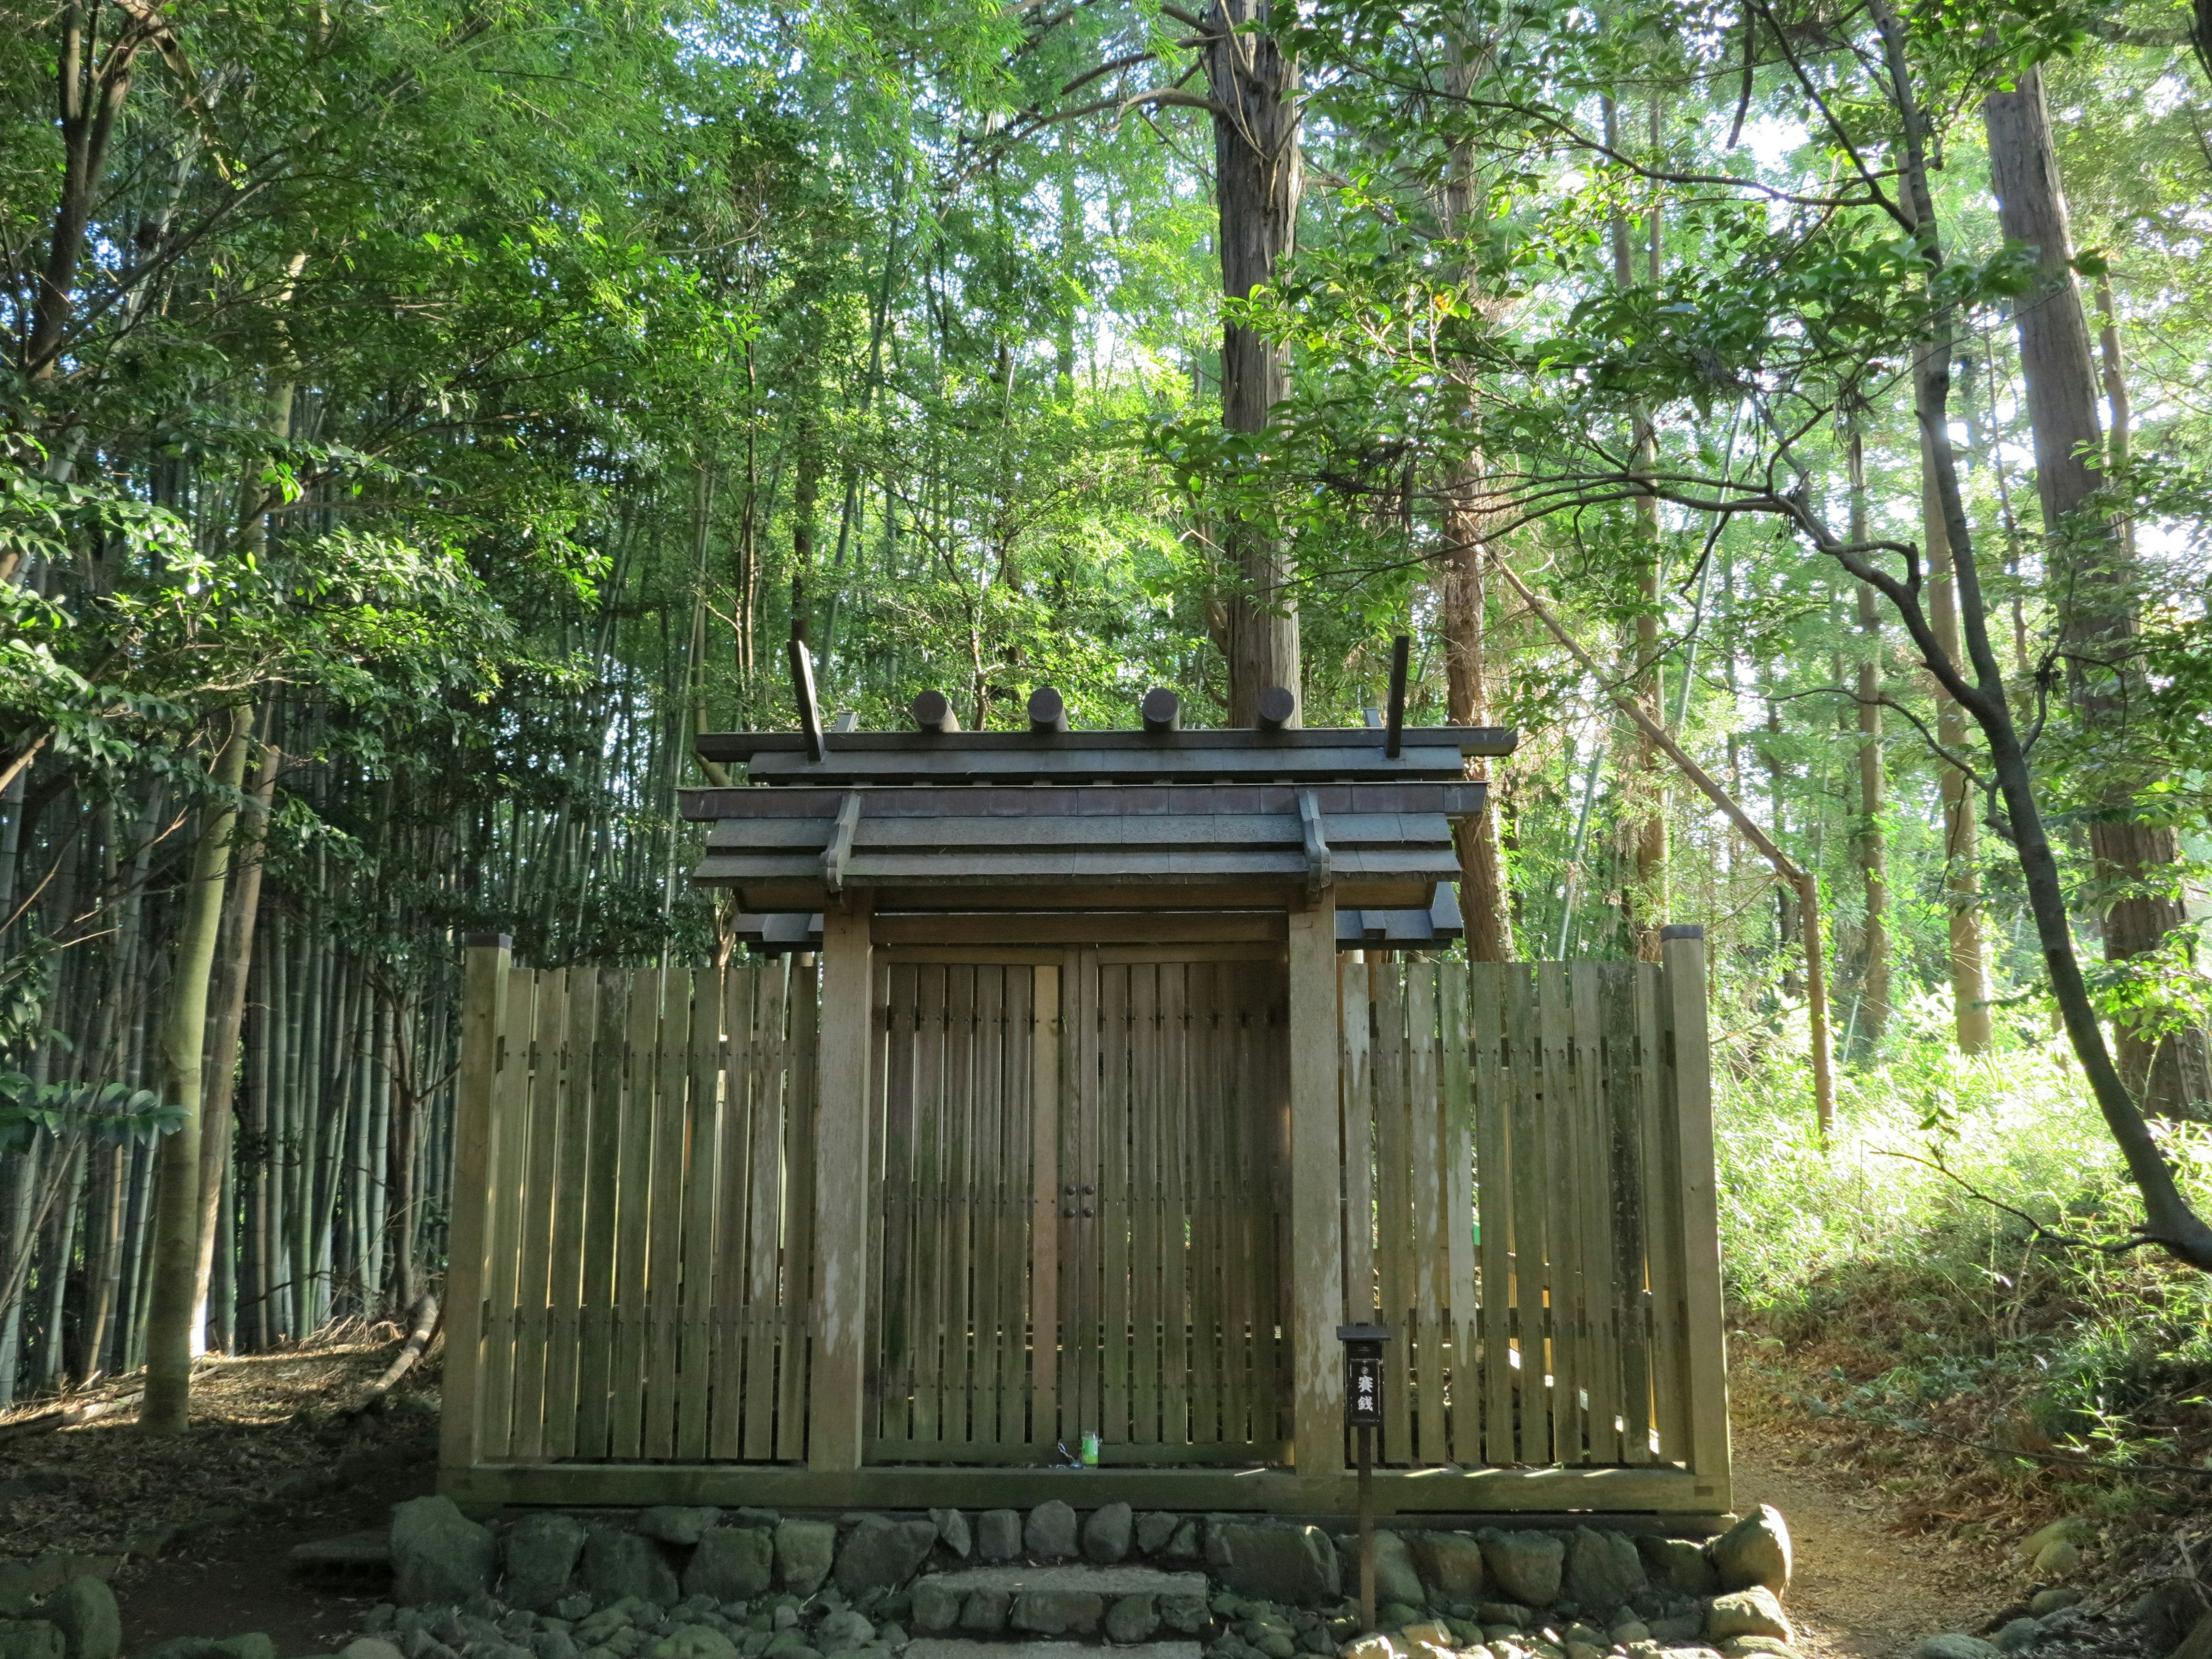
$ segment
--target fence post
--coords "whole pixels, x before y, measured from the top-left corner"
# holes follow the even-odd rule
[[[1343,1376],[1335,1333],[1344,1311],[1341,1225],[1342,1155],[1340,1133],[1340,1018],[1334,896],[1325,889],[1316,902],[1289,915],[1289,997],[1291,1154],[1291,1334],[1293,1375],[1293,1462],[1301,1480],[1340,1474],[1344,1468]]]
[[[452,1486],[476,1462],[487,1179],[490,1165],[491,1095],[500,1061],[498,1045],[511,958],[512,939],[503,934],[471,934],[465,942],[459,1059],[456,1081],[452,1226],[445,1299],[447,1340],[441,1431],[441,1486]]]
[[[865,1429],[866,1257],[870,1190],[867,1181],[871,1108],[871,1063],[875,1036],[870,909],[865,894],[854,897],[848,909],[830,908],[823,918],[816,1146],[816,1265],[808,1462],[813,1471],[854,1471],[861,1466]]]
[[[1694,1493],[1717,1514],[1731,1508],[1731,1458],[1707,1012],[1705,946],[1701,926],[1681,925],[1662,927],[1664,994],[1674,1048],[1674,1112],[1682,1191],[1683,1285],[1689,1437],[1686,1462],[1695,1479]]]

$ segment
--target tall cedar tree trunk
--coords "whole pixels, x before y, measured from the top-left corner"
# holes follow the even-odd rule
[[[2029,69],[2013,89],[1990,94],[1983,111],[2003,232],[2036,252],[2042,288],[2017,305],[2016,316],[2041,501],[2072,707],[2084,740],[2102,754],[2124,750],[2130,696],[2137,681],[2136,573],[2126,541],[2084,512],[2088,498],[2103,483],[2097,403],[2099,378],[2075,273],[2068,216],[2039,70]],[[2173,826],[2145,823],[2138,802],[2146,787],[2156,781],[2123,763],[2100,768],[2088,835],[2097,885],[2108,897],[2103,918],[2105,956],[2114,964],[2156,952],[2188,919],[2178,889],[2179,836]],[[2151,1115],[2167,1117],[2204,1117],[2212,1103],[2204,1030],[2191,1027],[2162,1041],[2122,1024],[2118,1031],[2120,1073]]]
[[[228,1249],[226,1234],[231,1218],[222,1206],[234,1137],[235,1073],[252,968],[264,866],[262,842],[272,802],[281,757],[276,747],[264,740],[242,822],[238,825],[235,881],[228,908],[224,951],[217,965],[214,990],[214,1012],[205,1075],[200,1166],[202,1227],[197,1257],[192,1345],[194,1354],[206,1352],[210,1285],[219,1239]]]
[[[1487,489],[1482,457],[1474,453],[1455,467],[1447,498],[1441,599],[1446,649],[1448,718],[1454,725],[1486,725],[1491,720],[1486,635],[1485,532],[1489,516],[1482,505]],[[1502,962],[1512,959],[1512,943],[1494,811],[1486,799],[1482,811],[1455,824],[1455,837],[1462,872],[1461,894],[1468,952],[1474,962]],[[1454,145],[1443,197],[1447,234],[1462,238],[1472,235],[1479,216],[1481,191],[1470,143]],[[1453,96],[1465,98],[1473,85],[1474,68],[1465,43],[1454,37],[1448,89]],[[1469,777],[1488,782],[1492,770],[1486,759],[1473,758],[1466,764]],[[1472,268],[1462,269],[1471,305],[1482,303]]]
[[[1856,623],[1865,645],[1856,674],[1859,819],[1854,846],[1862,876],[1864,906],[1857,1025],[1864,1051],[1878,1048],[1887,1026],[1891,999],[1885,838],[1881,820],[1887,794],[1881,697],[1881,639],[1877,594],[1868,584],[1855,584]],[[1852,539],[1863,544],[1869,538],[1867,491],[1863,430],[1854,420],[1847,433]]]
[[[214,781],[231,797],[209,803],[193,852],[171,980],[158,1042],[161,1097],[184,1113],[183,1125],[159,1143],[151,1291],[147,1325],[147,1383],[139,1425],[149,1434],[179,1434],[188,1427],[197,1272],[201,1228],[200,1170],[203,1069],[210,990],[229,867],[236,793],[242,782],[252,720],[249,705],[232,710],[229,729],[212,769]]]
[[[1639,730],[1633,747],[1634,771],[1626,782],[1631,806],[1621,824],[1626,866],[1632,874],[1632,886],[1623,893],[1623,915],[1638,960],[1659,961],[1661,913],[1665,908],[1668,844],[1663,760],[1659,749]],[[1639,605],[1633,629],[1632,693],[1639,708],[1655,722],[1664,723],[1660,677],[1659,528],[1656,498],[1639,495],[1633,503]],[[1615,286],[1624,292],[1638,284],[1632,222],[1626,214],[1615,212],[1609,224]],[[1641,410],[1634,417],[1632,471],[1647,477],[1656,467],[1656,428]],[[1656,284],[1662,271],[1662,223],[1656,204],[1646,222],[1645,264],[1649,281]],[[1609,148],[1620,149],[1618,111],[1610,95],[1602,103]],[[1656,153],[1661,137],[1661,108],[1655,99],[1650,112],[1650,139]]]
[[[1225,296],[1240,300],[1273,279],[1278,261],[1292,251],[1301,188],[1297,65],[1265,32],[1267,0],[1216,0],[1207,12],[1204,66],[1217,112],[1213,118],[1222,281]],[[1264,528],[1231,520],[1222,529],[1237,580],[1229,616],[1229,725],[1255,724],[1258,696],[1273,685],[1300,690],[1300,623],[1283,548]],[[1254,329],[1224,324],[1221,389],[1224,427],[1234,433],[1259,434],[1285,390],[1285,361],[1279,350]]]

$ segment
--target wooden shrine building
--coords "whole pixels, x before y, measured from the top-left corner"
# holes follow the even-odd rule
[[[1385,1510],[1719,1516],[1730,1504],[1700,938],[1670,928],[1664,963],[1474,964],[1438,959],[1458,929],[1453,825],[1482,804],[1465,758],[1510,753],[1514,734],[1489,727],[1295,729],[1279,692],[1256,729],[1182,731],[1161,692],[1137,730],[1073,732],[1048,690],[1023,732],[961,732],[938,699],[917,699],[915,730],[706,735],[699,751],[746,781],[684,792],[684,813],[710,826],[696,881],[734,890],[745,957],[710,969],[528,970],[492,941],[471,950],[450,1304],[443,1486],[456,1496],[526,1504],[757,1503],[793,1507],[1022,1505],[1051,1496],[1178,1510],[1350,1510],[1340,1325],[1389,1328],[1377,1492]],[[1098,1438],[1099,1468],[1068,1468],[1086,1434]]]

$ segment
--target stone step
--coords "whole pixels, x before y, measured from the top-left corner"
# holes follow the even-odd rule
[[[289,1569],[295,1576],[313,1581],[337,1583],[366,1583],[388,1579],[392,1571],[388,1528],[380,1528],[296,1544],[287,1553]]]
[[[1076,1659],[1076,1656],[1097,1654],[1097,1648],[1073,1642],[1042,1640],[1000,1641],[924,1638],[912,1640],[904,1650],[905,1659]],[[1201,1649],[1194,1641],[1164,1641],[1119,1646],[1111,1650],[1115,1659],[1200,1659]]]
[[[1103,1566],[1085,1565],[1027,1565],[1018,1564],[964,1569],[925,1575],[917,1583],[963,1595],[978,1590],[1013,1594],[1026,1592],[1094,1594],[1104,1597],[1150,1594],[1163,1596],[1206,1596],[1210,1587],[1206,1574],[1199,1571],[1173,1571],[1134,1565]]]

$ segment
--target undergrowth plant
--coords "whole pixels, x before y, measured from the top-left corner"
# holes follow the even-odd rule
[[[2064,1042],[2032,1003],[2008,1008],[1990,1049],[1966,1056],[1950,1043],[1946,1006],[1928,996],[1905,1003],[1882,1053],[1844,1077],[1833,1141],[1823,1146],[1814,1128],[1801,1046],[1783,1035],[1729,1040],[1717,1053],[1717,1106],[1723,1257],[1734,1321],[1739,1391],[1752,1412],[1777,1411],[1794,1426],[1835,1437],[1933,1523],[2004,1529],[2038,1503],[2105,1514],[2143,1512],[2202,1498],[2212,1471],[2212,1293],[2202,1276],[2126,1244],[2134,1194]],[[2195,1197],[2212,1190],[2212,1135],[2203,1125],[2163,1124],[2160,1135]]]

